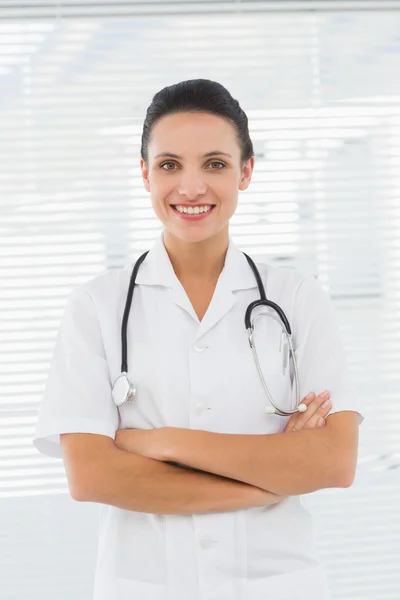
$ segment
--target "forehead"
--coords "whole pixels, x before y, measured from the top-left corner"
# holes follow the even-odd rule
[[[153,155],[163,152],[169,152],[178,154],[189,153],[202,155],[208,151],[218,150],[231,154],[240,152],[235,129],[225,118],[215,115],[203,113],[178,113],[164,116],[153,126],[149,146],[149,153]]]

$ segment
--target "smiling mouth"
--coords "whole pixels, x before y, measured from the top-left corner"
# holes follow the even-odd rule
[[[210,204],[206,205],[201,205],[201,207],[206,206],[210,207],[209,210],[205,211],[193,212],[196,207],[197,208],[201,208],[198,206],[185,207],[186,209],[191,208],[192,212],[188,212],[182,211],[177,208],[178,205],[170,205],[173,209],[176,212],[180,214],[189,215],[201,215],[210,213],[216,205]]]
[[[175,205],[171,205],[172,209],[176,214],[178,218],[184,221],[191,222],[196,223],[194,222],[199,222],[207,219],[207,217],[211,215],[216,207],[216,205],[206,205],[212,207],[208,211],[204,212],[193,212],[189,213],[178,210]],[[195,207],[190,207],[193,208]]]

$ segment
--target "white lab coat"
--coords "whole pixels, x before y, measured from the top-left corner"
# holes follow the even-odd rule
[[[117,409],[112,401],[111,386],[121,370],[121,322],[133,263],[103,273],[76,287],[69,296],[58,334],[34,440],[37,450],[50,456],[60,457],[59,433],[88,432],[113,437],[117,429],[171,426],[229,433],[262,434],[282,432],[289,417],[265,414],[267,401],[248,342],[243,316],[249,303],[260,297],[255,279],[247,260],[231,238],[225,263],[208,310],[200,323],[171,265],[160,234],[139,270],[128,325],[128,373],[138,392],[133,402]],[[304,496],[290,496],[275,506],[218,513],[188,515],[157,515],[124,510],[101,504],[97,564],[94,587],[94,600],[283,600],[328,600],[329,594],[327,579],[314,544],[311,513]],[[299,370],[301,399],[310,391],[320,393],[326,388],[331,391],[332,413],[343,410],[357,410],[361,424],[360,402],[347,378],[344,354],[333,305],[317,280],[291,267],[276,267],[256,262],[265,283],[267,298],[281,305],[292,326]],[[257,346],[268,388],[277,402],[288,407],[295,394],[290,388],[293,369],[283,374],[280,344],[282,328],[275,318],[260,317],[255,324]],[[267,309],[255,309],[253,317]]]

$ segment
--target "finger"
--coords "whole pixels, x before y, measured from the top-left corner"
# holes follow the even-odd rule
[[[302,413],[296,412],[295,413],[291,415],[290,419],[288,421],[284,430],[285,432],[290,431],[294,428],[296,428],[299,416]],[[300,401],[308,407],[313,401],[315,397],[315,392],[311,392]]]
[[[303,427],[303,429],[314,429],[322,427],[324,427],[326,422],[325,417],[321,416],[318,410],[311,418]]]
[[[313,392],[308,393],[301,402],[306,405],[309,406],[315,398],[316,396],[317,395]]]
[[[325,408],[320,407],[309,419],[303,426],[302,429],[313,429],[317,428],[324,427],[326,423],[326,419],[331,409],[331,404],[329,401],[329,405]],[[298,425],[295,428],[295,430],[300,428]]]
[[[307,410],[303,413],[299,413],[298,419],[296,423],[296,428],[303,428],[318,411],[322,409],[322,413],[318,415],[318,418],[322,414],[324,417],[324,412],[328,408],[330,408],[329,401],[330,403],[330,393],[326,389],[323,393],[316,396],[314,400],[307,406]],[[327,405],[323,406],[327,401],[328,403]],[[313,422],[315,423],[315,419]]]
[[[326,419],[330,412],[332,407],[332,404],[330,398],[323,403],[325,406],[321,405],[318,410],[316,414],[314,416],[315,422],[315,424],[318,428],[318,426],[323,427],[326,423]]]
[[[285,427],[284,432],[287,432],[293,430],[296,426],[297,417],[297,413],[296,413],[292,415],[291,415],[290,419],[287,422]]]

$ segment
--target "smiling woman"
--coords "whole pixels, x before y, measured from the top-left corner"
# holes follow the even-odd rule
[[[135,262],[106,272],[79,286],[70,296],[58,336],[34,442],[40,451],[56,456],[63,457],[73,498],[103,504],[94,600],[140,598],[185,600],[199,595],[244,600],[269,597],[296,600],[329,600],[328,584],[314,544],[311,516],[300,495],[326,487],[348,487],[352,479],[357,448],[358,404],[348,389],[343,351],[331,303],[316,280],[296,270],[259,263],[255,270],[229,236],[229,222],[236,209],[239,191],[248,189],[254,166],[254,154],[245,113],[223,85],[207,80],[188,80],[165,88],[155,95],[144,122],[140,162],[144,185],[164,230],[151,249]],[[321,400],[309,401],[300,419],[288,421],[292,410],[293,375],[283,352],[281,319],[260,318],[253,333],[266,382],[282,412],[275,414],[266,413],[266,394],[249,346],[247,313],[250,303],[260,317],[260,297],[280,307],[290,324],[302,398],[311,391],[330,390],[332,403],[322,412]],[[112,383],[121,377],[135,385],[119,403]],[[341,412],[340,418],[330,416],[326,428],[316,424],[330,412]],[[124,343],[121,354],[121,324]]]

